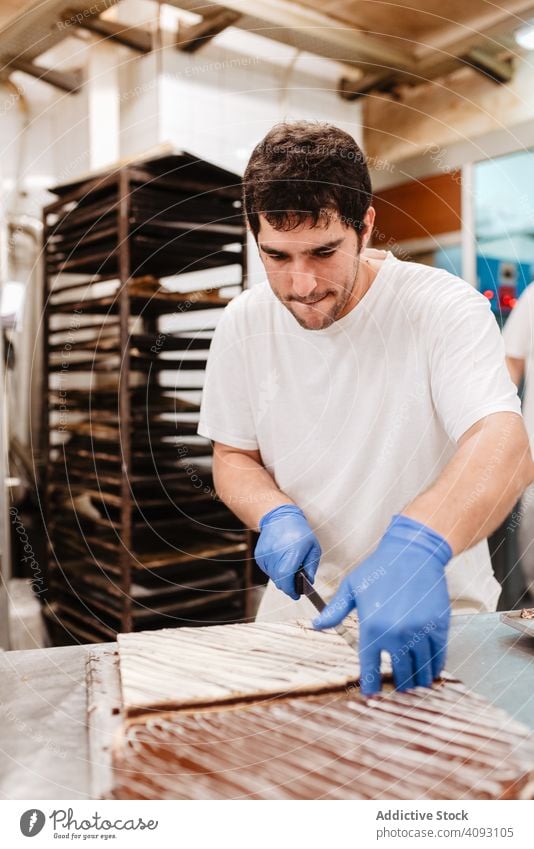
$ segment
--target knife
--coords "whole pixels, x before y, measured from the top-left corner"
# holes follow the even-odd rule
[[[314,588],[312,584],[309,580],[302,567],[300,567],[295,576],[295,590],[301,595],[305,595],[312,603],[318,612],[322,612],[327,605],[323,598]],[[357,642],[355,635],[350,632],[343,624],[334,627],[336,631],[352,649],[356,650]]]

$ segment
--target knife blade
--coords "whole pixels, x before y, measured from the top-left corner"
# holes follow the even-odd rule
[[[295,576],[295,588],[298,593],[307,597],[318,611],[322,612],[327,605],[323,598],[314,588],[312,584],[309,580],[302,567],[297,572]],[[342,624],[334,627],[336,631],[352,649],[356,650],[357,641],[355,636]]]

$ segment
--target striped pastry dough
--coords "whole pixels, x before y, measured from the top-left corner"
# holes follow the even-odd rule
[[[534,745],[529,730],[456,682],[450,680],[430,690],[420,689],[406,693],[391,692],[366,701],[353,692],[338,691],[314,696],[273,700],[236,707],[147,715],[130,720],[115,743],[113,799],[529,799],[534,798]]]
[[[126,713],[131,715],[142,711],[169,709],[285,694],[311,692],[327,688],[342,687],[358,679],[359,669],[357,653],[335,632],[319,632],[299,624],[250,623],[207,627],[168,629],[118,635],[118,639],[123,702]]]

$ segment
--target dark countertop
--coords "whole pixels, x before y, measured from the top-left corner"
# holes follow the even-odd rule
[[[0,799],[89,799],[89,761],[86,718],[85,662],[89,651],[113,649],[114,644],[100,644],[0,653]],[[470,688],[534,730],[534,639],[521,635],[500,621],[500,613],[452,617],[447,669]]]

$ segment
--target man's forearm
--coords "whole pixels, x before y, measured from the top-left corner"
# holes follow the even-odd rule
[[[513,413],[496,413],[479,422],[462,437],[456,454],[445,468],[433,486],[414,500],[403,510],[403,514],[428,526],[443,536],[456,554],[470,547],[493,532],[505,518],[533,477],[533,465],[527,436],[521,418]]]
[[[250,529],[258,529],[260,519],[269,511],[282,504],[294,504],[293,500],[278,488],[273,478],[258,459],[238,451],[214,451],[213,474],[216,492],[229,509]]]

